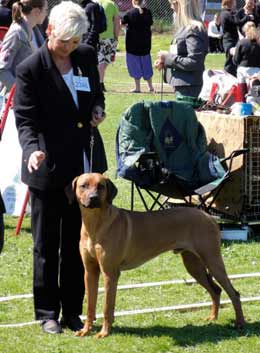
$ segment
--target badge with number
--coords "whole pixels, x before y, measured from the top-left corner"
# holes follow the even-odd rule
[[[89,92],[91,91],[88,77],[81,76],[77,76],[73,75],[73,80],[76,91],[82,91]]]

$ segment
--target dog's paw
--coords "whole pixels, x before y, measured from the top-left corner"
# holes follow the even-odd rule
[[[84,328],[80,330],[75,333],[75,336],[79,337],[83,337],[89,335],[91,331],[91,329],[86,329]]]
[[[107,331],[101,330],[100,332],[95,335],[95,339],[98,339],[107,337],[109,334],[109,332]]]
[[[210,322],[218,320],[217,319],[217,315],[213,314],[210,314],[208,317],[204,318],[204,321]]]

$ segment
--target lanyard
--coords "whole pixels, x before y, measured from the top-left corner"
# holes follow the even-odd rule
[[[94,141],[94,137],[93,128],[91,128],[90,143],[90,173],[92,173],[93,163],[93,155]]]

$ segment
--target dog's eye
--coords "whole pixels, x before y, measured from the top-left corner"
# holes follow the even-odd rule
[[[98,190],[102,190],[106,187],[102,184],[98,184],[98,188],[97,186]]]
[[[81,184],[80,186],[80,190],[81,188],[83,190],[88,188],[88,184],[84,183],[86,184]]]

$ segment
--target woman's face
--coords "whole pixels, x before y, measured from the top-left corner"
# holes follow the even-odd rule
[[[70,39],[66,40],[60,39],[54,36],[52,29],[51,31],[47,31],[49,39],[48,46],[51,51],[56,55],[63,58],[68,57],[78,46],[80,42],[81,38],[79,37],[73,37]]]
[[[178,0],[170,0],[171,9],[175,12],[177,12],[178,8]]]
[[[248,10],[253,10],[255,6],[255,1],[253,0],[246,0],[245,5],[245,6],[247,9]]]
[[[48,5],[47,1],[45,1],[43,6],[40,10],[40,8],[35,8],[31,11],[34,11],[34,15],[36,19],[36,24],[42,24],[46,17],[48,12]]]

